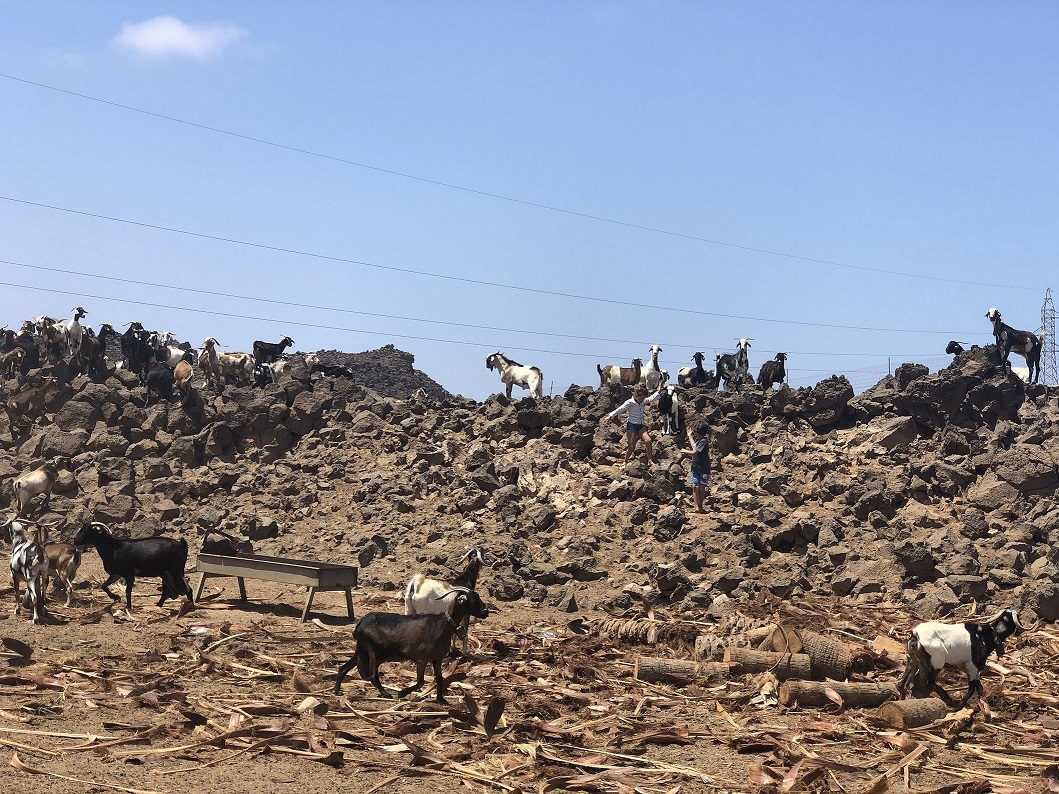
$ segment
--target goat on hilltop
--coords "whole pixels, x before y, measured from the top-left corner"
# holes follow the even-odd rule
[[[495,368],[499,371],[501,380],[506,386],[506,395],[510,400],[513,386],[517,385],[530,391],[532,396],[537,399],[543,398],[543,376],[541,370],[535,366],[526,366],[506,357],[499,351],[490,355],[486,359],[486,367],[491,370]]]

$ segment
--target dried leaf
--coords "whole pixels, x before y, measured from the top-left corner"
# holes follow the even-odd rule
[[[836,704],[840,709],[844,707],[844,702],[841,696],[831,687],[824,687],[823,693],[828,699]]]
[[[485,713],[482,719],[482,725],[488,737],[492,737],[495,732],[506,707],[506,702],[504,698],[495,696],[490,699]]]
[[[1051,792],[1059,792],[1059,765],[1054,764],[1044,768],[1040,774],[1046,783],[1047,790]]]
[[[751,765],[749,768],[749,776],[752,783],[761,786],[766,786],[780,782],[783,778],[783,774],[778,771],[764,765]]]
[[[30,659],[33,653],[33,649],[25,643],[17,639],[10,637],[3,637],[0,641],[8,649],[24,659]]]
[[[784,776],[779,788],[780,792],[789,792],[794,787],[804,759],[800,759]]]

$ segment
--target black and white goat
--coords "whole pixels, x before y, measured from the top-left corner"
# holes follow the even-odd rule
[[[961,668],[968,674],[969,689],[961,705],[966,705],[976,691],[984,698],[980,676],[989,655],[995,650],[999,659],[1004,654],[1003,641],[1022,632],[1026,628],[1019,622],[1017,610],[1003,609],[985,623],[969,622],[950,624],[933,621],[922,623],[913,628],[907,643],[908,652],[905,670],[898,687],[903,698],[912,683],[913,696],[921,696],[935,690],[947,704],[954,704],[947,692],[937,684],[937,674],[945,666]]]
[[[461,589],[444,595],[450,607],[445,614],[407,615],[379,612],[372,612],[362,617],[353,631],[357,644],[353,656],[338,669],[333,693],[341,695],[341,684],[347,673],[355,666],[362,679],[372,683],[383,698],[392,697],[382,686],[379,675],[379,667],[383,662],[406,660],[415,661],[417,668],[417,680],[415,684],[400,690],[397,697],[402,697],[423,687],[425,680],[425,668],[428,663],[432,665],[435,677],[437,702],[444,704],[446,683],[442,675],[442,662],[450,650],[452,639],[465,619],[472,616],[481,619],[488,618],[488,609],[474,590]]]
[[[751,347],[749,338],[739,338],[737,342],[737,352],[733,354],[723,354],[717,361],[716,375],[727,390],[730,384],[735,385],[741,385],[745,383],[753,383],[753,377],[749,372],[749,367],[747,349]]]
[[[782,385],[786,375],[785,367],[786,353],[778,352],[774,360],[764,362],[759,372],[758,381],[764,391],[770,390],[773,384],[778,384]]]
[[[692,359],[695,363],[695,367],[687,367],[681,368],[678,372],[677,381],[678,385],[685,386],[705,385],[708,381],[708,373],[703,367],[704,353],[700,352],[693,353]]]
[[[1042,347],[1042,339],[1032,332],[1017,330],[1002,322],[1000,311],[995,308],[990,308],[985,315],[992,323],[994,337],[1003,363],[1010,365],[1008,361],[1010,352],[1014,351],[1025,358],[1029,372],[1028,382],[1037,383],[1040,375],[1040,362]]]
[[[515,361],[508,358],[499,351],[488,356],[485,361],[487,369],[491,370],[495,368],[499,371],[501,381],[506,387],[506,396],[510,400],[513,386],[517,385],[530,391],[532,396],[537,399],[543,399],[543,375],[541,370],[535,366],[522,365]]]
[[[108,588],[119,579],[124,579],[126,608],[131,610],[131,594],[136,576],[158,577],[162,578],[162,592],[157,606],[162,605],[167,598],[175,598],[182,594],[193,604],[192,591],[184,576],[188,551],[187,540],[162,537],[138,539],[120,539],[113,536],[107,526],[100,522],[88,522],[82,526],[73,541],[74,546],[95,546],[109,578],[102,584],[102,588],[115,602],[121,599]]]
[[[464,555],[465,567],[458,575],[450,580],[442,581],[428,577],[422,573],[414,574],[405,589],[404,606],[406,615],[427,614],[441,614],[448,611],[450,605],[445,602],[445,595],[460,589],[475,590],[483,561],[481,550],[474,548]],[[469,616],[462,627],[463,633],[463,648],[466,653],[468,640]]]
[[[677,393],[679,387],[675,385],[668,385],[656,403],[660,419],[662,435],[675,435],[680,426],[679,419],[679,401]]]
[[[45,622],[44,597],[48,573],[48,558],[45,548],[45,526],[37,523],[18,519],[13,519],[8,522],[9,536],[12,546],[10,565],[16,607],[15,614],[19,614],[24,604],[20,591],[22,582],[26,583],[25,605],[32,609],[33,623],[37,624]]]

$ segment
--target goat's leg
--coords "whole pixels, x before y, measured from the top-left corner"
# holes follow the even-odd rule
[[[937,681],[937,670],[932,668],[928,673],[929,691],[937,693],[945,703],[951,707],[956,704],[949,694]]]
[[[19,615],[21,611],[22,605],[19,595],[20,587],[20,577],[12,571],[12,584],[14,592],[15,606],[14,614]]]
[[[442,673],[442,664],[441,660],[435,660],[432,662],[434,674],[436,681],[436,702],[444,704],[447,703],[445,696],[446,686],[446,682]]]
[[[131,612],[131,597],[135,576],[129,575],[125,577],[126,584],[125,593],[125,598],[127,610]]]
[[[422,688],[425,684],[425,675],[426,661],[416,661],[417,671],[417,680],[414,685],[401,689],[398,693],[398,697],[402,698],[409,694]]]
[[[116,575],[112,575],[102,584],[102,588],[107,595],[114,601],[119,601],[120,597],[110,590],[110,585],[116,583],[118,579],[123,577]]]
[[[340,695],[342,682],[351,669],[357,664],[357,655],[354,654],[343,664],[339,667],[333,691],[334,695]]]

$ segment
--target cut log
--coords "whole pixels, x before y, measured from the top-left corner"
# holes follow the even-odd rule
[[[802,648],[802,652],[810,656],[813,679],[824,680],[829,679],[837,681],[842,681],[848,678],[852,661],[852,652],[846,643],[828,636],[809,631],[799,632]]]
[[[732,664],[731,676],[767,672],[773,672],[779,680],[794,679],[811,679],[811,664],[809,656],[805,654],[792,654],[760,651],[748,648],[727,648],[724,655],[724,662]]]
[[[880,706],[876,714],[879,720],[894,728],[905,729],[920,727],[929,724],[945,717],[948,713],[948,706],[941,700],[937,698],[922,698],[918,699],[899,700],[887,702]]]
[[[778,695],[780,705],[787,706],[795,704],[805,707],[818,707],[837,704],[827,696],[826,690],[830,689],[837,693],[842,700],[844,707],[857,707],[878,706],[890,700],[898,700],[899,694],[895,685],[871,682],[853,682],[788,680],[780,685]]]
[[[768,650],[776,652],[804,653],[810,656],[812,669],[812,678],[816,680],[830,679],[840,681],[848,677],[852,660],[852,652],[847,644],[831,637],[806,630],[796,630],[787,626],[778,626],[767,640]]]
[[[728,677],[729,665],[722,662],[699,662],[688,660],[651,657],[637,657],[633,676],[638,680],[654,682],[681,683],[702,679],[709,680],[723,680]]]

